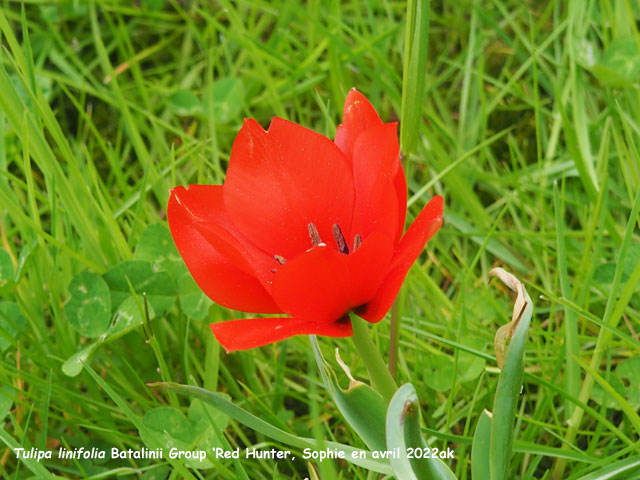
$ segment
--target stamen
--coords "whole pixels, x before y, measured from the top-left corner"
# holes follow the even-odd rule
[[[354,252],[361,246],[362,242],[362,238],[360,234],[356,234],[354,238],[354,240],[353,245],[354,243],[353,250]]]
[[[322,241],[320,237],[317,229],[313,223],[309,223],[308,225],[308,229],[309,235],[311,239],[312,245],[314,247],[322,243]]]
[[[281,265],[286,263],[286,259],[283,257],[279,255],[273,255],[273,258]]]
[[[332,229],[333,235],[336,241],[338,248],[339,252],[345,254],[349,254],[349,249],[343,234],[339,225],[337,224],[333,224]]]

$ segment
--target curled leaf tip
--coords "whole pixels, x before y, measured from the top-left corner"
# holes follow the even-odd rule
[[[512,314],[512,318],[510,322],[500,327],[497,331],[494,340],[494,346],[498,367],[501,369],[504,363],[506,343],[513,335],[515,329],[527,305],[526,297],[524,287],[522,283],[517,277],[500,267],[495,267],[489,273],[490,277],[496,276],[508,287],[517,293],[517,295]]]
[[[349,379],[349,384],[348,391],[356,387],[365,384],[357,380],[352,376],[350,369],[344,362],[341,358],[338,347],[337,349],[336,347],[335,352],[336,361]]]

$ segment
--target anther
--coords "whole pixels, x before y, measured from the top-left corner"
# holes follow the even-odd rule
[[[279,255],[273,255],[273,258],[281,265],[286,263],[286,259],[283,257]]]
[[[362,242],[362,238],[360,234],[356,234],[354,238],[353,246],[353,250],[354,252],[361,246]]]
[[[311,239],[312,245],[314,247],[322,243],[322,241],[320,237],[317,229],[313,223],[308,223],[308,229],[309,235]]]
[[[337,224],[333,224],[332,229],[333,235],[336,241],[338,248],[339,252],[345,254],[349,254],[349,249],[343,234],[339,225]]]

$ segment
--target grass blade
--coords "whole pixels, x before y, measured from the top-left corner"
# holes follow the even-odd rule
[[[402,109],[400,127],[400,145],[404,154],[409,155],[415,152],[418,140],[418,135],[422,114],[422,102],[425,81],[428,44],[430,5],[430,0],[409,0],[407,8],[407,16],[405,40],[402,97]]]

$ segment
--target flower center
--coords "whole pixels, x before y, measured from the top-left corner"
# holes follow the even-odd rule
[[[333,224],[332,231],[339,253],[349,255],[350,250],[340,226],[337,224]],[[316,226],[311,222],[307,224],[310,241],[311,239],[312,248],[319,245],[325,245],[322,241]],[[356,234],[353,243],[353,253],[362,245],[362,238],[360,234]],[[284,265],[287,261],[283,256],[275,254],[273,257],[280,265]],[[277,272],[277,268],[272,268],[271,270],[272,274]]]

